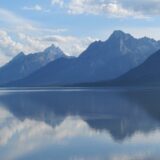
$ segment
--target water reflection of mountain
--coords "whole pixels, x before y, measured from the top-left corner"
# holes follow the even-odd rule
[[[89,125],[91,127],[97,130],[106,130],[110,132],[115,139],[120,140],[132,135],[134,133],[138,131],[146,132],[150,131],[155,128],[159,125],[157,118],[160,114],[159,112],[156,112],[160,99],[157,94],[152,91],[147,93],[140,91],[117,91],[93,90],[87,91],[68,91],[28,92],[13,92],[6,94],[0,96],[0,102],[12,113],[18,118],[22,120],[26,118],[34,119],[44,121],[49,124],[53,126],[62,122],[65,117],[69,115],[78,115],[82,117]]]
[[[143,90],[135,91],[137,90],[135,90],[131,92],[125,92],[125,94],[124,94],[126,99],[132,103],[136,103],[134,104],[138,105],[144,109],[145,111],[146,112],[155,119],[158,119],[156,120],[160,121],[160,90],[159,88],[155,89],[157,88],[150,89],[152,88],[148,89],[150,88]]]

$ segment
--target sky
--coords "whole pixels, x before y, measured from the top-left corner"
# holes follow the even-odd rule
[[[87,48],[89,44],[96,40],[106,40],[114,30],[120,30],[129,33],[138,38],[146,36],[160,41],[160,0],[133,0],[135,1],[127,0],[13,0],[15,1],[7,0],[0,0],[0,65],[3,65],[20,52],[22,51],[26,54],[37,52],[41,51],[52,44],[54,44],[62,49],[68,55],[78,56],[81,52]]]

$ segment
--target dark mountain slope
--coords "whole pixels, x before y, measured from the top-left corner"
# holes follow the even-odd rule
[[[158,51],[147,59],[144,63],[135,68],[118,78],[112,81],[111,83],[117,85],[160,85],[160,50]]]

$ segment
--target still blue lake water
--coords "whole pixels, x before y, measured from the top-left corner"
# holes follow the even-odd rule
[[[142,89],[132,88],[125,89],[119,88],[94,88],[90,89],[84,88],[78,88],[74,89],[70,88],[57,88],[53,89],[45,88],[39,88],[35,89],[0,89],[0,160],[160,160],[160,89],[156,88],[140,88]]]

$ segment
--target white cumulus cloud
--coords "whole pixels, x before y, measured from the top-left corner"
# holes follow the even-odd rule
[[[152,16],[158,15],[159,17],[160,13],[160,0],[136,0],[132,1],[128,0],[85,0],[70,0],[66,1],[62,0],[53,0],[52,3],[54,5],[58,5],[66,9],[69,14],[88,14],[101,15],[105,15],[108,17],[118,17],[122,18],[124,17],[143,18],[148,18]]]
[[[60,47],[66,54],[73,56],[78,56],[94,39],[86,37],[82,38],[74,37],[76,36],[65,35],[65,36],[60,34],[67,31],[67,29],[65,28],[48,28],[40,26],[34,22],[31,21],[18,16],[11,12],[7,10],[3,9],[0,8],[0,21],[4,21],[2,22],[7,25],[7,27],[3,27],[2,28],[0,24],[0,65],[2,65],[9,61],[9,60],[17,54],[22,51],[26,53],[26,54],[31,53],[38,52],[43,50],[52,44],[56,44],[55,45]]]

